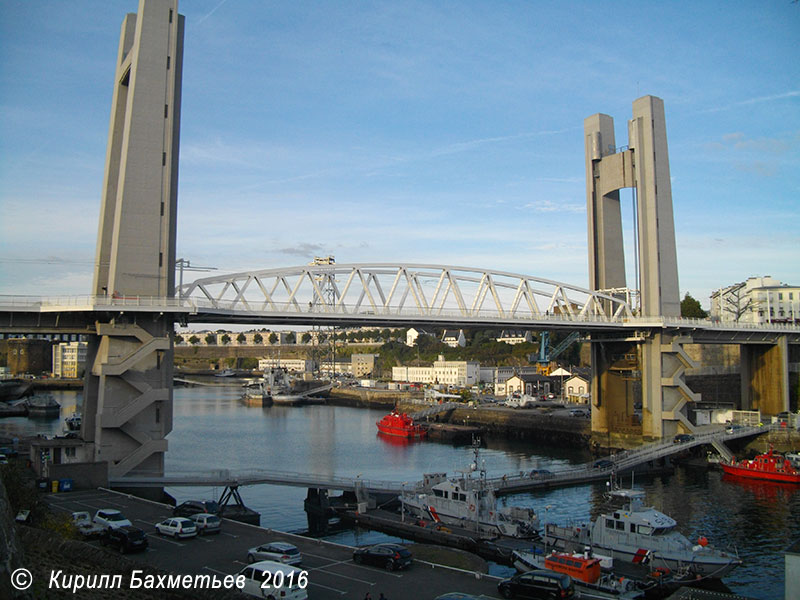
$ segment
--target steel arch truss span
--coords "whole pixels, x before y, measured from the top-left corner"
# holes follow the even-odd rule
[[[527,321],[549,321],[617,323],[632,316],[631,308],[624,300],[564,283],[519,274],[462,267],[421,264],[339,264],[335,265],[314,265],[236,273],[200,279],[181,288],[180,300],[214,312],[234,312],[238,315],[289,317],[299,321],[306,315],[312,319],[349,320],[357,318],[361,320],[490,322],[501,321],[522,325]]]

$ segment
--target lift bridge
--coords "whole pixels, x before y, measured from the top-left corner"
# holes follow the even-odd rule
[[[111,481],[165,471],[165,457],[173,424],[174,323],[212,323],[327,326],[468,327],[580,331],[591,343],[592,432],[616,443],[618,415],[626,413],[636,392],[642,399],[641,439],[646,442],[699,431],[689,418],[690,406],[701,398],[686,385],[685,371],[695,365],[683,346],[690,344],[735,344],[740,347],[741,408],[773,415],[789,409],[789,344],[800,344],[800,326],[681,319],[676,247],[664,107],[661,99],[648,95],[634,100],[626,146],[616,144],[613,118],[600,112],[584,119],[589,278],[586,287],[491,269],[429,264],[329,264],[248,271],[176,283],[179,155],[184,21],[174,0],[141,0],[138,13],[124,17],[115,71],[93,282],[89,296],[60,298],[0,297],[0,333],[79,333],[88,340],[80,450],[84,462],[106,466]],[[628,291],[619,190],[632,187],[635,197],[636,296]]]

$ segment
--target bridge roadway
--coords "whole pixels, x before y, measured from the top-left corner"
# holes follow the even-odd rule
[[[499,495],[518,493],[541,487],[568,486],[608,478],[612,471],[619,473],[631,470],[637,466],[704,444],[713,445],[726,459],[731,457],[730,451],[723,445],[724,441],[766,433],[778,426],[772,425],[759,427],[743,427],[731,433],[725,433],[724,429],[718,428],[695,435],[693,440],[677,444],[670,441],[643,445],[639,448],[614,454],[606,457],[614,465],[603,468],[595,468],[593,462],[552,472],[543,476],[530,477],[529,473],[515,473],[487,479]],[[110,479],[109,483],[114,487],[134,488],[139,487],[191,486],[236,487],[263,484],[348,491],[359,489],[372,494],[400,494],[404,491],[422,490],[422,482],[408,483],[363,478],[252,469],[243,471],[219,470],[207,472],[178,472],[161,477],[135,476]]]

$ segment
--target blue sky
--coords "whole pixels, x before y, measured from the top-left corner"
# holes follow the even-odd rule
[[[338,262],[419,262],[493,268],[588,286],[583,135],[583,118],[600,111],[615,117],[617,145],[626,143],[632,100],[647,93],[663,98],[666,110],[681,296],[688,291],[707,307],[710,291],[757,274],[800,286],[800,6],[791,0],[748,2],[294,2],[186,0],[178,8],[186,17],[177,256],[224,271],[303,265],[316,255],[334,254]],[[0,12],[0,294],[64,295],[90,292],[118,35],[124,13],[137,11],[137,1],[3,1]],[[630,189],[622,192],[627,242],[632,238]]]

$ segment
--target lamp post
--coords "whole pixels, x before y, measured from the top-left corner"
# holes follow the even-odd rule
[[[402,482],[401,487],[402,485],[401,502],[401,522],[405,523],[405,506],[404,502],[405,490],[405,486],[407,482]]]

